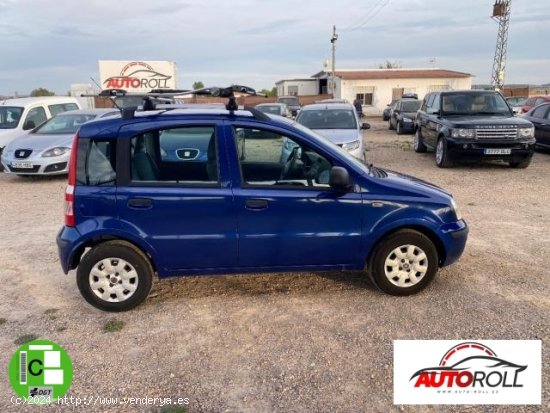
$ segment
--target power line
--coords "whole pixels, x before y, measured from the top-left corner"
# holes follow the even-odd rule
[[[347,29],[346,31],[354,31],[362,29],[364,26],[380,13],[380,11],[384,9],[388,4],[391,0],[382,0],[376,4],[369,13],[366,14],[363,19],[359,23],[352,27]]]
[[[349,30],[361,23],[369,14],[371,14],[375,7],[379,7],[377,6],[382,3],[385,0],[376,0],[376,2],[368,8],[366,12],[360,17],[359,18],[354,20],[354,22],[350,24],[343,29],[345,31]]]

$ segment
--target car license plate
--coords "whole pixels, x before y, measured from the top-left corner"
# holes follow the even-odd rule
[[[496,149],[490,148],[492,149],[485,149],[484,152],[485,155],[507,155],[511,154],[511,149],[509,148],[502,148]]]
[[[13,162],[12,161],[11,166],[15,168],[27,169],[31,169],[33,168],[33,164],[30,162]]]

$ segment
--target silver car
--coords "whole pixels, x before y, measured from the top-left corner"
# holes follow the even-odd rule
[[[4,172],[20,175],[48,175],[67,174],[73,137],[81,125],[92,120],[112,116],[120,116],[120,111],[112,109],[76,110],[60,113],[26,134],[16,138],[9,143],[4,150],[1,157],[1,162],[4,168]]]
[[[354,107],[350,104],[342,103],[332,103],[328,104],[313,104],[302,107],[296,121],[306,127],[314,131],[346,150],[352,155],[362,160],[365,160],[363,141],[361,130],[371,128],[368,123],[361,124]]]

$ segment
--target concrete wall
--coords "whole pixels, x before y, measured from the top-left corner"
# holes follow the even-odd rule
[[[280,96],[289,95],[289,86],[294,86],[298,87],[298,96],[314,95],[318,94],[318,80],[314,79],[308,80],[285,80],[277,84],[277,95]]]
[[[471,76],[466,78],[430,79],[389,79],[367,80],[344,80],[337,78],[336,87],[336,96],[341,98],[346,99],[350,102],[354,101],[357,93],[363,93],[373,87],[373,102],[372,106],[363,106],[363,112],[367,115],[376,116],[381,115],[387,104],[391,103],[392,97],[392,92],[394,88],[403,88],[405,93],[416,93],[421,100],[429,92],[448,89],[449,90],[471,89],[472,80]]]

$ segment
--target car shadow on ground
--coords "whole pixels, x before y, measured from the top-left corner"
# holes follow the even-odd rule
[[[337,291],[362,289],[377,294],[377,289],[373,286],[366,273],[362,272],[323,272],[321,273],[293,273],[257,274],[210,276],[184,276],[155,280],[150,298],[160,301],[169,301],[175,298],[199,298],[219,296],[247,296],[251,297],[256,296],[285,294],[292,295],[306,295]]]

